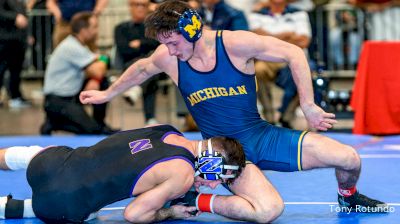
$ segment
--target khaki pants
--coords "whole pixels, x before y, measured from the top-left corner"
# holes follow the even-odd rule
[[[280,63],[260,61],[255,61],[255,71],[257,79],[258,91],[257,95],[259,100],[263,107],[263,112],[264,119],[271,123],[275,123],[272,93],[272,86],[277,76],[278,71],[285,67],[287,63]],[[286,111],[281,115],[281,119],[288,122],[294,118],[296,109],[299,104],[299,100],[298,96],[292,100],[289,105]]]

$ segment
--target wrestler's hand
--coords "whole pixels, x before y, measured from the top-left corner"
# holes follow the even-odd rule
[[[196,216],[201,213],[199,212],[197,212],[197,210],[195,206],[194,206],[175,205],[174,205],[170,207],[172,213],[172,217],[170,217],[176,219],[180,219],[187,218]]]
[[[315,104],[310,104],[312,105],[303,106],[301,107],[303,112],[310,127],[319,130],[325,131],[333,127],[333,125],[337,123],[335,119],[335,114],[326,112],[321,108]]]
[[[107,102],[112,98],[110,97],[109,97],[106,91],[90,90],[86,91],[83,91],[81,92],[79,97],[82,104],[101,104]]]

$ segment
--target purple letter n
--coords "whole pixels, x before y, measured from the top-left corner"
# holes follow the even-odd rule
[[[132,149],[131,152],[133,154],[134,154],[140,151],[152,148],[152,145],[150,139],[140,139],[142,140],[137,140],[129,143],[129,147]]]

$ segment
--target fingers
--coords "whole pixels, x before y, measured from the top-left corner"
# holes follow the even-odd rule
[[[184,215],[185,218],[197,216],[200,214],[197,210],[197,208],[193,206],[183,206],[183,211],[182,211]]]
[[[185,207],[186,212],[193,212],[197,210],[198,209],[194,206],[187,206],[189,207]]]
[[[325,111],[324,116],[326,118],[335,118],[335,114],[331,113],[326,113]]]
[[[82,104],[87,104],[88,102],[88,100],[87,99],[91,96],[88,96],[86,91],[84,91],[80,93],[79,98]]]
[[[334,124],[337,124],[337,121],[333,119],[325,119],[319,123],[314,127],[317,129],[322,131],[326,131],[331,128],[332,128]]]
[[[330,119],[326,118],[326,120],[325,118],[323,122],[328,123],[334,125],[332,124],[337,124],[338,122],[338,121],[334,119]]]

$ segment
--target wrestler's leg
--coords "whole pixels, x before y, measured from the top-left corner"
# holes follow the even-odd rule
[[[356,186],[361,170],[361,160],[355,149],[348,145],[343,144],[333,139],[314,133],[308,133],[304,138],[302,146],[302,168],[305,170],[324,167],[331,167],[335,168],[337,181],[339,186],[338,193],[338,200],[340,205],[355,209],[354,211],[359,212],[364,210],[357,210],[357,208],[364,207],[372,208],[371,210],[367,209],[368,212],[386,212],[387,205],[383,202],[369,198],[357,192]]]
[[[348,145],[343,144],[335,140],[319,134],[313,133],[307,133],[304,138],[302,148],[302,166],[303,170],[307,170],[315,168],[332,167],[336,168],[336,175],[338,182],[340,188],[350,188],[356,185],[361,169],[361,160],[355,149]]]
[[[5,170],[15,170],[26,169],[29,163],[36,154],[43,150],[43,148],[39,146],[32,146],[28,147],[22,146],[12,147],[0,150],[0,169]],[[30,218],[35,217],[32,207],[32,199],[19,200],[13,199],[11,195],[7,195],[9,196],[0,197],[0,219]]]
[[[272,221],[279,217],[285,207],[282,199],[279,194],[270,182],[266,178],[259,168],[253,164],[247,164],[241,175],[233,184],[229,186],[234,195],[232,196],[215,196],[213,208],[215,213],[240,220],[244,220],[262,223],[267,223]]]

